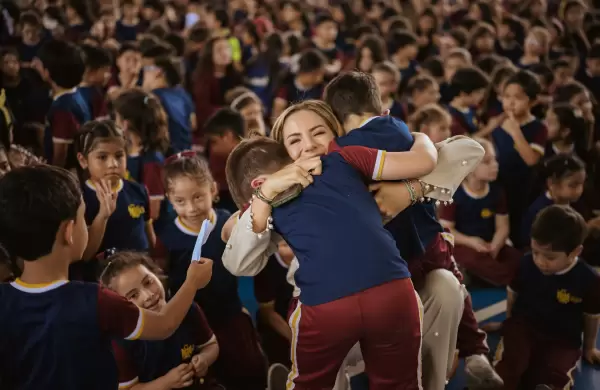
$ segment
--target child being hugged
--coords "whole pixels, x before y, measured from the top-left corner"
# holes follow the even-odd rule
[[[547,130],[544,124],[533,115],[531,111],[541,90],[540,85],[535,75],[527,71],[519,71],[514,76],[507,80],[503,91],[502,102],[506,118],[500,126],[493,130],[492,138],[496,148],[499,167],[499,181],[504,186],[510,218],[510,237],[517,248],[527,243],[520,243],[520,223],[519,216],[523,214],[528,204],[533,171],[532,167],[538,163],[544,153],[544,149],[547,139]]]
[[[522,259],[516,277],[509,285],[508,292],[507,320],[503,324],[502,339],[495,367],[504,382],[504,389],[515,390],[521,385],[529,389],[542,385],[554,389],[568,388],[572,382],[572,373],[582,355],[590,363],[600,363],[600,353],[596,348],[597,335],[600,316],[600,276],[583,259],[579,258],[586,233],[586,226],[582,216],[568,206],[552,205],[543,210],[536,218],[531,231],[531,252]]]
[[[88,233],[85,218],[85,207],[77,179],[66,170],[45,165],[18,168],[7,173],[0,182],[0,241],[9,258],[23,260],[23,273],[12,283],[0,283],[0,300],[4,303],[0,308],[0,376],[3,388],[80,390],[81,389],[116,389],[118,377],[110,339],[137,339],[158,340],[167,338],[177,330],[190,309],[196,290],[205,286],[211,278],[212,260],[201,259],[190,266],[185,283],[175,296],[157,312],[139,307],[98,284],[68,281],[69,265],[81,258],[87,245]],[[43,363],[53,361],[50,366]]]
[[[489,141],[482,139],[476,139],[485,149],[486,155],[473,172],[469,174],[455,194],[453,203],[439,207],[440,224],[451,231],[455,239],[454,253],[456,261],[469,272],[481,279],[498,286],[507,286],[514,276],[521,256],[518,250],[506,244],[509,233],[509,219],[504,192],[497,180],[498,166],[494,147]]]
[[[133,389],[144,386],[156,386],[156,388],[182,388],[198,390],[223,389],[208,372],[210,367],[215,361],[219,352],[217,340],[209,326],[203,312],[196,304],[192,304],[182,322],[172,335],[161,341],[134,340],[130,341],[112,341],[119,374],[119,389]],[[159,312],[165,307],[168,298],[161,280],[160,270],[152,260],[141,253],[129,252],[119,252],[108,257],[106,267],[100,278],[102,284],[142,309]]]
[[[166,161],[164,179],[166,195],[178,216],[169,223],[164,223],[157,227],[158,244],[157,255],[164,258],[164,268],[168,275],[170,291],[177,291],[184,282],[190,259],[203,221],[207,219],[212,222],[212,229],[202,249],[203,256],[214,259],[214,267],[213,282],[194,298],[206,315],[208,321],[220,343],[220,355],[214,366],[216,378],[229,389],[260,390],[266,388],[266,364],[258,343],[258,339],[250,317],[244,311],[238,295],[237,278],[225,269],[221,260],[226,245],[221,239],[221,229],[230,216],[228,211],[213,208],[217,191],[216,185],[208,168],[208,164],[193,152],[184,152],[171,157]]]
[[[538,213],[545,208],[553,204],[566,205],[571,205],[577,202],[583,193],[586,176],[585,164],[579,158],[574,155],[559,154],[544,161],[541,170],[546,184],[544,192],[529,206],[522,219],[521,234],[521,239],[523,243],[530,243],[530,238],[531,228]]]
[[[164,190],[162,178],[162,170],[164,163],[164,155],[169,145],[167,118],[159,100],[155,96],[140,89],[132,89],[120,94],[114,102],[115,120],[117,126],[123,130],[127,143],[127,179],[145,185],[150,198],[150,217],[154,220],[158,219],[161,203],[164,198]]]
[[[83,256],[84,260],[92,259],[96,254],[111,248],[146,251],[154,245],[155,237],[149,214],[149,199],[147,190],[143,185],[124,179],[126,172],[126,141],[112,120],[88,122],[81,130],[77,137],[76,147],[83,198],[86,205],[85,218],[89,228],[89,241]]]

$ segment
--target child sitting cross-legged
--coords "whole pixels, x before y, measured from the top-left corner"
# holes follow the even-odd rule
[[[503,189],[496,181],[498,173],[498,165],[494,148],[489,141],[482,139],[476,139],[484,148],[486,153],[483,159],[476,168],[465,180],[455,194],[453,203],[441,206],[438,211],[442,225],[451,231],[455,239],[454,255],[458,264],[477,277],[498,286],[505,286],[511,281],[518,266],[521,255],[518,250],[506,244],[509,233],[509,218]]]
[[[508,318],[503,325],[501,343],[498,348],[495,368],[504,381],[504,389],[511,390],[523,387],[527,389],[542,388],[560,389],[569,388],[572,383],[571,375],[582,355],[589,363],[600,363],[600,352],[596,348],[597,335],[600,316],[600,276],[579,256],[586,233],[586,226],[583,217],[568,206],[552,205],[541,211],[534,222],[531,232],[531,252],[522,258],[516,277],[509,285],[507,314]]]

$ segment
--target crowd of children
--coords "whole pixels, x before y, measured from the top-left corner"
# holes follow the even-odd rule
[[[460,282],[508,287],[508,315],[496,359],[488,361],[485,333],[478,329],[469,298],[461,300],[452,347],[456,346],[475,387],[507,389],[572,386],[571,370],[580,358],[600,364],[596,343],[600,306],[600,227],[600,3],[581,0],[383,0],[231,0],[14,0],[0,3],[0,249],[0,329],[0,388],[39,389],[129,388],[266,389],[268,366],[279,362],[291,370],[290,385],[298,389],[327,388],[347,350],[360,341],[372,389],[420,388],[421,357],[418,301],[411,299],[431,270],[444,269]],[[427,152],[417,160],[395,159],[413,146],[409,129],[437,143],[459,135],[471,137],[485,150],[485,156],[456,189],[451,203],[420,202],[422,183],[414,179],[431,171]],[[228,225],[237,209],[250,215],[250,231],[275,231],[286,239],[252,256],[268,254],[252,274],[259,308],[254,322],[238,296],[238,279],[221,258],[230,249]],[[381,189],[376,204],[355,173],[374,179],[402,180],[411,201],[391,212]],[[320,140],[333,138],[322,125],[313,127],[309,141],[287,135],[284,124],[293,114],[307,127],[311,118],[300,116],[305,108],[328,114],[336,146],[321,147]],[[279,209],[269,207],[293,183],[306,187],[304,196]],[[365,328],[355,323],[347,297],[357,296],[374,311],[364,316]],[[200,261],[190,263],[198,232],[207,218],[212,224]],[[308,170],[304,154],[322,158],[323,172]],[[384,267],[364,268],[359,256],[387,259]],[[386,350],[366,330],[392,344],[406,343],[402,352]],[[260,188],[265,178],[279,171],[280,188]],[[346,204],[339,187],[356,194],[355,204]],[[328,354],[314,350],[330,344],[340,348]],[[285,166],[298,159],[292,171]]]

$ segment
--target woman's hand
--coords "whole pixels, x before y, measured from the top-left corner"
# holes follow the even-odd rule
[[[298,184],[305,188],[313,182],[313,175],[321,175],[321,161],[319,157],[315,157],[304,160],[299,160],[283,168],[277,172],[271,175],[265,180],[261,186],[261,191],[263,195],[269,199],[273,199],[281,193]]]
[[[411,196],[404,182],[380,182],[369,185],[369,190],[374,193],[374,198],[379,208],[381,214],[385,221],[392,219],[411,205]]]

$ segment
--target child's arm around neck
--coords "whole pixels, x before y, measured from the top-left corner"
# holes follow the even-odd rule
[[[429,174],[433,171],[437,163],[438,152],[435,146],[427,135],[419,133],[413,133],[414,143],[410,151],[406,152],[386,152],[380,174],[379,180],[398,180],[416,178]]]

